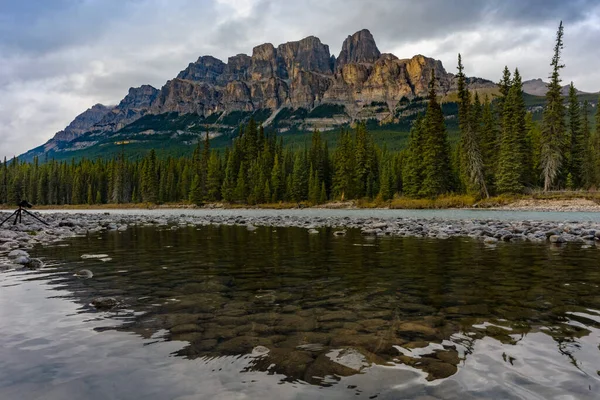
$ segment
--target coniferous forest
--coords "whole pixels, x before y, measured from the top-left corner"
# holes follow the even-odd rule
[[[526,109],[519,70],[512,72],[506,67],[499,85],[500,96],[481,98],[469,91],[462,61],[459,54],[457,80],[460,141],[451,147],[436,89],[436,78],[432,70],[429,88],[427,111],[414,120],[407,148],[394,153],[375,144],[364,123],[341,129],[336,148],[330,149],[318,130],[313,132],[311,141],[301,150],[283,146],[282,140],[253,121],[240,128],[232,146],[224,151],[211,150],[209,135],[202,135],[191,157],[159,158],[153,150],[146,157],[132,160],[122,154],[112,159],[81,160],[68,162],[49,160],[27,163],[14,159],[0,163],[0,203],[15,204],[23,198],[40,205],[129,203],[189,203],[224,202],[246,204],[297,202],[320,204],[333,200],[368,199],[388,200],[396,196],[431,198],[451,193],[466,194],[479,198],[506,193],[516,194],[539,188],[547,191],[561,189],[594,189],[600,187],[600,107],[596,107],[595,120],[589,121],[589,103],[579,103],[576,90],[572,82],[566,102],[561,93],[561,53],[563,46],[563,27],[561,22],[557,34],[546,104],[541,123],[535,122]]]

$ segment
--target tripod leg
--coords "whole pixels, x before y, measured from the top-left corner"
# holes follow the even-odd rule
[[[1,226],[12,217],[18,212],[16,211],[15,211],[1,222],[0,225]]]
[[[37,216],[28,211],[23,209],[22,211],[24,211],[28,215],[34,218],[40,222],[46,225],[48,225],[49,224]]]
[[[17,210],[15,214],[15,218],[13,224],[14,225],[16,225],[18,223],[20,215],[21,215],[21,210],[19,210],[21,209]]]

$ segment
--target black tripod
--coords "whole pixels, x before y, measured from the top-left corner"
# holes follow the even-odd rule
[[[10,215],[6,218],[0,223],[0,227],[11,218],[14,216],[15,218],[13,224],[14,225],[22,222],[22,213],[24,212],[28,215],[34,218],[43,224],[48,225],[48,224],[40,218],[26,210],[25,207],[30,208],[33,206],[29,203],[25,199],[18,204],[18,209],[16,210]]]

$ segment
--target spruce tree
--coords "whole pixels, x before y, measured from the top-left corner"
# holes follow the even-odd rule
[[[421,189],[423,174],[423,142],[424,138],[423,127],[423,117],[419,115],[413,124],[410,133],[408,146],[404,152],[404,160],[401,172],[402,174],[402,184],[403,194],[410,197],[414,197],[418,196]]]
[[[561,20],[557,33],[554,51],[554,55],[551,62],[552,72],[546,96],[546,104],[543,116],[543,124],[541,142],[541,165],[544,181],[544,190],[548,191],[554,187],[558,176],[563,166],[565,156],[564,152],[566,140],[565,115],[565,109],[561,93],[561,87],[560,70],[565,67],[560,60],[563,47],[563,25]]]
[[[221,190],[223,199],[227,202],[233,202],[235,198],[236,179],[237,173],[234,166],[235,165],[233,153],[229,153],[225,170],[225,174],[224,179]]]
[[[512,85],[507,96],[503,101],[502,126],[502,132],[500,138],[500,149],[498,161],[498,166],[496,178],[496,187],[499,192],[518,193],[522,191],[524,187],[524,178],[526,169],[524,164],[525,160],[524,154],[525,146],[525,111],[522,96],[522,84],[518,70],[516,69]]]
[[[569,133],[569,137],[568,162],[568,172],[571,176],[574,187],[582,187],[584,179],[584,169],[589,137],[585,136],[582,128],[581,109],[574,85],[572,81],[569,87],[569,110],[568,108],[569,123],[568,127]]]
[[[590,149],[590,159],[592,174],[592,180],[591,184],[597,188],[600,186],[600,97],[596,105],[596,109],[594,129],[590,140],[591,144]]]
[[[459,127],[461,132],[460,145],[460,168],[461,178],[468,192],[472,193],[476,193],[481,197],[489,197],[487,186],[485,181],[484,168],[478,135],[479,122],[478,113],[471,105],[471,100],[462,63],[461,55],[459,53],[458,58],[458,72],[457,77],[459,104]]]
[[[334,154],[334,167],[333,186],[334,195],[342,200],[354,198],[355,194],[356,181],[355,180],[355,146],[350,132],[342,129],[338,143],[338,146]]]
[[[437,196],[448,192],[452,189],[451,176],[451,171],[448,139],[443,115],[441,107],[437,100],[436,89],[435,90],[436,80],[434,71],[432,68],[429,86],[428,105],[424,121],[423,160],[423,181],[420,190],[420,195],[427,197]]]
[[[292,174],[292,200],[298,202],[306,200],[308,192],[309,176],[309,172],[306,160],[305,152],[298,152],[295,157],[293,169]]]

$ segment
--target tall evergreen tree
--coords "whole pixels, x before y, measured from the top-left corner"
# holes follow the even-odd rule
[[[502,131],[500,139],[500,148],[496,180],[497,190],[501,192],[518,193],[523,191],[527,168],[525,152],[526,143],[525,118],[525,108],[522,96],[522,84],[519,72],[516,69],[512,84],[508,94],[503,103],[503,112]]]
[[[572,81],[569,87],[569,110],[568,108],[569,124],[568,126],[569,134],[568,164],[568,174],[574,187],[579,187],[583,184],[584,178],[584,169],[589,137],[584,137],[584,132],[582,128],[581,109],[574,85]]]
[[[460,147],[460,171],[462,180],[468,192],[476,193],[481,197],[490,197],[485,180],[484,167],[478,136],[479,124],[478,114],[471,105],[471,97],[467,87],[466,77],[464,71],[461,55],[459,53],[458,58],[458,70],[457,79],[459,103],[459,127],[461,132]]]
[[[437,196],[448,192],[452,189],[450,157],[450,152],[446,128],[441,107],[437,100],[436,87],[436,79],[434,70],[432,68],[429,86],[428,103],[424,121],[423,162],[423,181],[420,191],[420,195],[427,197]]]
[[[423,175],[423,162],[424,120],[422,116],[418,116],[411,129],[410,133],[408,146],[404,152],[405,155],[402,170],[402,184],[403,194],[410,197],[414,197],[418,196],[421,190]]]
[[[564,33],[562,21],[561,21],[557,32],[556,41],[554,49],[554,55],[551,62],[552,70],[546,96],[546,104],[543,116],[543,125],[541,141],[541,164],[544,181],[544,190],[548,191],[556,184],[556,180],[564,163],[565,156],[564,152],[566,140],[565,117],[565,109],[561,93],[561,87],[560,70],[565,67],[561,62],[561,54],[563,47],[563,37]]]

